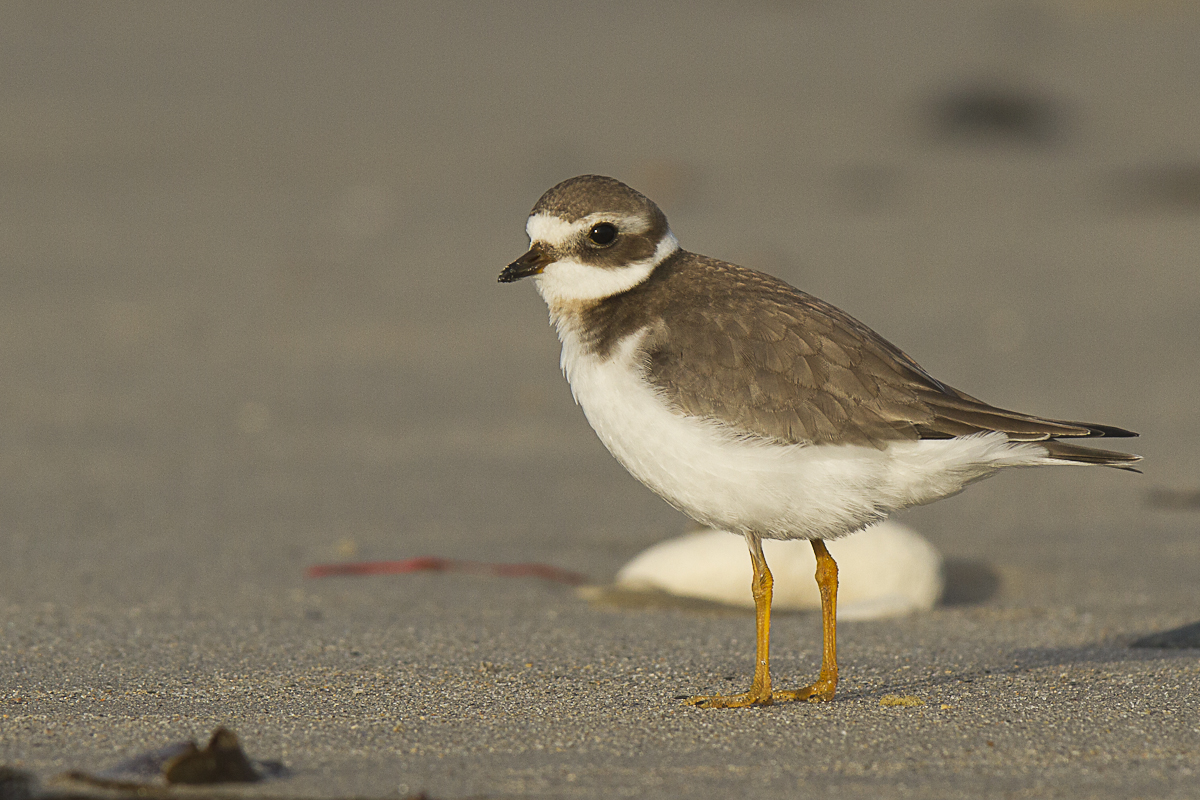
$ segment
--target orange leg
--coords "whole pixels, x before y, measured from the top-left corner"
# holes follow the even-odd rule
[[[817,680],[808,686],[797,690],[776,692],[774,696],[775,701],[791,700],[828,701],[833,699],[838,681],[838,671],[836,651],[836,604],[838,580],[838,568],[822,540],[815,539],[811,541],[817,564],[815,576],[821,594],[823,638],[823,653],[821,669]]]
[[[746,538],[753,566],[752,590],[756,611],[756,662],[754,678],[750,692],[734,695],[693,696],[685,702],[704,708],[724,708],[745,707],[753,705],[770,705],[774,700],[769,669],[769,651],[770,611],[772,595],[773,579],[762,551],[761,538],[747,533]]]
[[[822,664],[818,679],[813,684],[798,690],[772,691],[769,663],[770,611],[772,595],[773,579],[762,551],[760,536],[746,535],[754,572],[752,583],[752,591],[756,608],[756,661],[754,678],[750,690],[746,693],[735,695],[693,696],[685,702],[704,708],[733,708],[800,700],[817,701],[833,699],[838,677],[836,658],[836,612],[837,566],[821,540],[811,540],[817,562],[816,577],[822,599],[823,653]]]

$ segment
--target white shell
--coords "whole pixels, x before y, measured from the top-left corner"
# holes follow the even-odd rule
[[[826,543],[839,568],[838,618],[843,620],[884,618],[931,609],[938,601],[944,585],[941,556],[931,544],[912,529],[888,520],[847,537]],[[681,596],[752,608],[750,559],[744,537],[721,530],[707,529],[662,542],[640,553],[617,573],[616,586],[631,590],[654,589]],[[814,577],[815,561],[811,545],[805,540],[763,540],[763,550],[774,578],[773,609],[820,609],[820,597]]]

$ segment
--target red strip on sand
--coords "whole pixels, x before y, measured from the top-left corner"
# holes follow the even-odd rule
[[[425,556],[395,561],[376,561],[315,565],[307,569],[305,577],[314,578],[338,576],[361,576],[385,574],[397,574],[424,571],[451,571],[507,577],[537,577],[547,580],[573,585],[584,584],[587,579],[582,574],[539,563],[499,564]]]

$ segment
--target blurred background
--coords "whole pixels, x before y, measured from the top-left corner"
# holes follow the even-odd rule
[[[581,172],[612,174],[658,201],[685,248],[771,272],[850,311],[948,382],[999,406],[1138,429],[1146,476],[1099,469],[1007,474],[950,501],[904,515],[948,555],[996,564],[1007,600],[1140,603],[1184,598],[1199,552],[1186,510],[1198,476],[1200,373],[1200,11],[1194,3],[1058,0],[688,3],[75,3],[7,0],[0,17],[0,597],[12,610],[49,602],[186,609],[260,609],[301,597],[304,566],[322,561],[437,555],[557,563],[603,580],[641,548],[684,529],[687,521],[629,478],[594,438],[557,369],[557,342],[532,285],[496,286],[497,272],[525,249],[524,217],[546,187]]]

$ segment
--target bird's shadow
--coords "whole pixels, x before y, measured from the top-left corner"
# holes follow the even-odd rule
[[[850,690],[839,696],[843,699],[877,699],[887,694],[921,693],[947,686],[1022,674],[1050,668],[1068,669],[1107,664],[1162,661],[1177,658],[1186,659],[1190,664],[1200,652],[1200,621],[1169,630],[1134,638],[1129,635],[1117,636],[1110,640],[1073,647],[1055,647],[1023,648],[1012,651],[1004,660],[1004,666],[981,665],[976,669],[961,673],[914,678],[902,683],[890,683],[885,687]]]
[[[940,687],[999,676],[1014,675],[1052,667],[1069,667],[1085,664],[1108,664],[1164,660],[1175,657],[1194,658],[1200,651],[1200,621],[1169,630],[1151,633],[1131,632],[1108,640],[1075,647],[1024,648],[1012,652],[1001,668],[984,665],[969,673],[916,678],[905,684],[847,692],[845,698],[875,699],[885,694],[928,691]],[[944,566],[945,588],[939,605],[953,607],[980,605],[1000,593],[1001,581],[998,571],[987,563],[962,559],[948,559]]]

